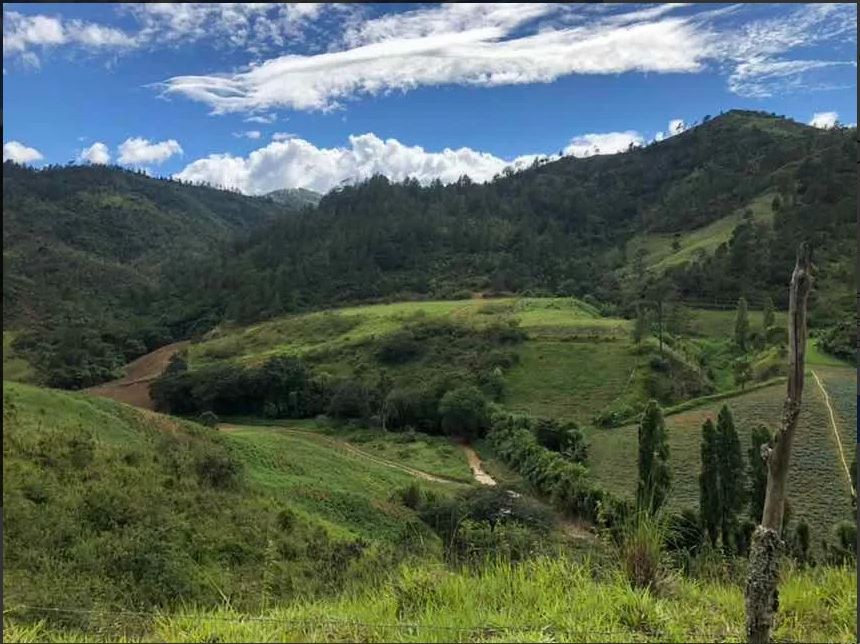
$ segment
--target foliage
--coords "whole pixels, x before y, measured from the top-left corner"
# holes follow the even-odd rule
[[[636,500],[639,511],[654,514],[664,503],[669,490],[671,475],[668,464],[669,450],[664,420],[659,405],[653,399],[646,407],[639,425],[638,436],[638,478]]]
[[[466,386],[448,391],[442,398],[439,404],[439,414],[443,431],[448,434],[464,436],[468,438],[479,438],[485,433],[489,425],[489,411],[487,402],[480,390],[473,386]]]
[[[737,517],[744,507],[746,502],[746,480],[744,466],[739,438],[735,428],[732,414],[728,406],[723,405],[717,417],[716,430],[718,450],[718,466],[720,497],[720,527],[722,543],[724,549],[732,548],[732,537],[735,533]]]
[[[738,302],[735,325],[735,343],[742,352],[747,350],[749,335],[749,326],[748,307],[746,299],[741,297]]]
[[[758,424],[753,427],[750,436],[751,445],[748,451],[748,479],[749,517],[759,523],[762,519],[766,493],[767,477],[767,466],[762,454],[762,447],[770,444],[772,438],[771,433],[767,426],[763,424]]]
[[[699,505],[702,524],[712,546],[716,546],[719,535],[721,514],[721,492],[719,474],[719,445],[717,432],[712,419],[708,417],[702,425],[701,468],[699,479],[700,500]]]

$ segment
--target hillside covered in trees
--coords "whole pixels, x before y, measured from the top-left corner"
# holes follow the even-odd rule
[[[4,164],[4,329],[31,328],[16,345],[36,358],[44,380],[60,386],[84,386],[107,378],[113,366],[156,346],[205,330],[226,319],[246,323],[282,314],[352,302],[386,299],[457,298],[474,291],[586,297],[617,313],[631,318],[638,304],[673,298],[720,304],[742,297],[759,305],[771,297],[779,309],[786,305],[785,281],[799,240],[807,239],[814,245],[818,284],[811,303],[813,330],[834,354],[853,355],[851,279],[855,232],[854,129],[821,130],[766,113],[731,111],[664,141],[620,154],[539,162],[519,173],[509,171],[482,185],[465,178],[452,185],[391,182],[381,176],[331,192],[317,205],[282,217],[286,207],[273,201],[153,179],[112,168],[53,168],[38,172]],[[53,359],[72,345],[76,352]]]

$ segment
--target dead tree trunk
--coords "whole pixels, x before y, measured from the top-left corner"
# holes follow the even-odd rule
[[[805,241],[798,249],[796,265],[791,276],[789,310],[789,371],[787,393],[780,425],[771,445],[762,448],[762,457],[766,460],[768,472],[765,503],[761,523],[754,532],[751,547],[748,577],[745,592],[746,626],[748,641],[754,644],[765,644],[769,642],[773,619],[778,607],[777,585],[779,572],[779,559],[783,546],[780,536],[785,502],[785,493],[792,441],[799,416],[804,379],[805,354],[807,335],[807,301],[812,281],[810,248]]]

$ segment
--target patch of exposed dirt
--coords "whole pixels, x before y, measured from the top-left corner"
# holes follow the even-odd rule
[[[163,373],[173,355],[187,346],[188,341],[181,341],[161,347],[131,362],[124,368],[125,374],[122,378],[83,390],[86,393],[115,400],[120,402],[150,410],[154,410],[154,404],[149,393],[149,384]]]

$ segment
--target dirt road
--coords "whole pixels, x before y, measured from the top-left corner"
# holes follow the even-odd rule
[[[303,436],[342,450],[380,465],[399,470],[421,479],[439,483],[464,485],[463,482],[431,474],[366,452],[347,442],[330,437],[320,433],[302,430],[290,429],[280,426],[274,427],[262,426],[282,432]],[[230,432],[243,429],[244,427],[223,423],[218,426],[221,431]]]
[[[483,470],[481,461],[478,455],[473,448],[467,445],[461,445],[467,457],[468,462],[474,477],[477,482],[483,485],[490,486],[496,486],[497,484],[493,478]]]
[[[188,341],[183,341],[161,347],[129,363],[125,368],[125,375],[119,379],[83,390],[87,394],[108,398],[128,404],[150,410],[154,409],[154,405],[149,393],[149,383],[163,373],[173,355],[187,346]]]

